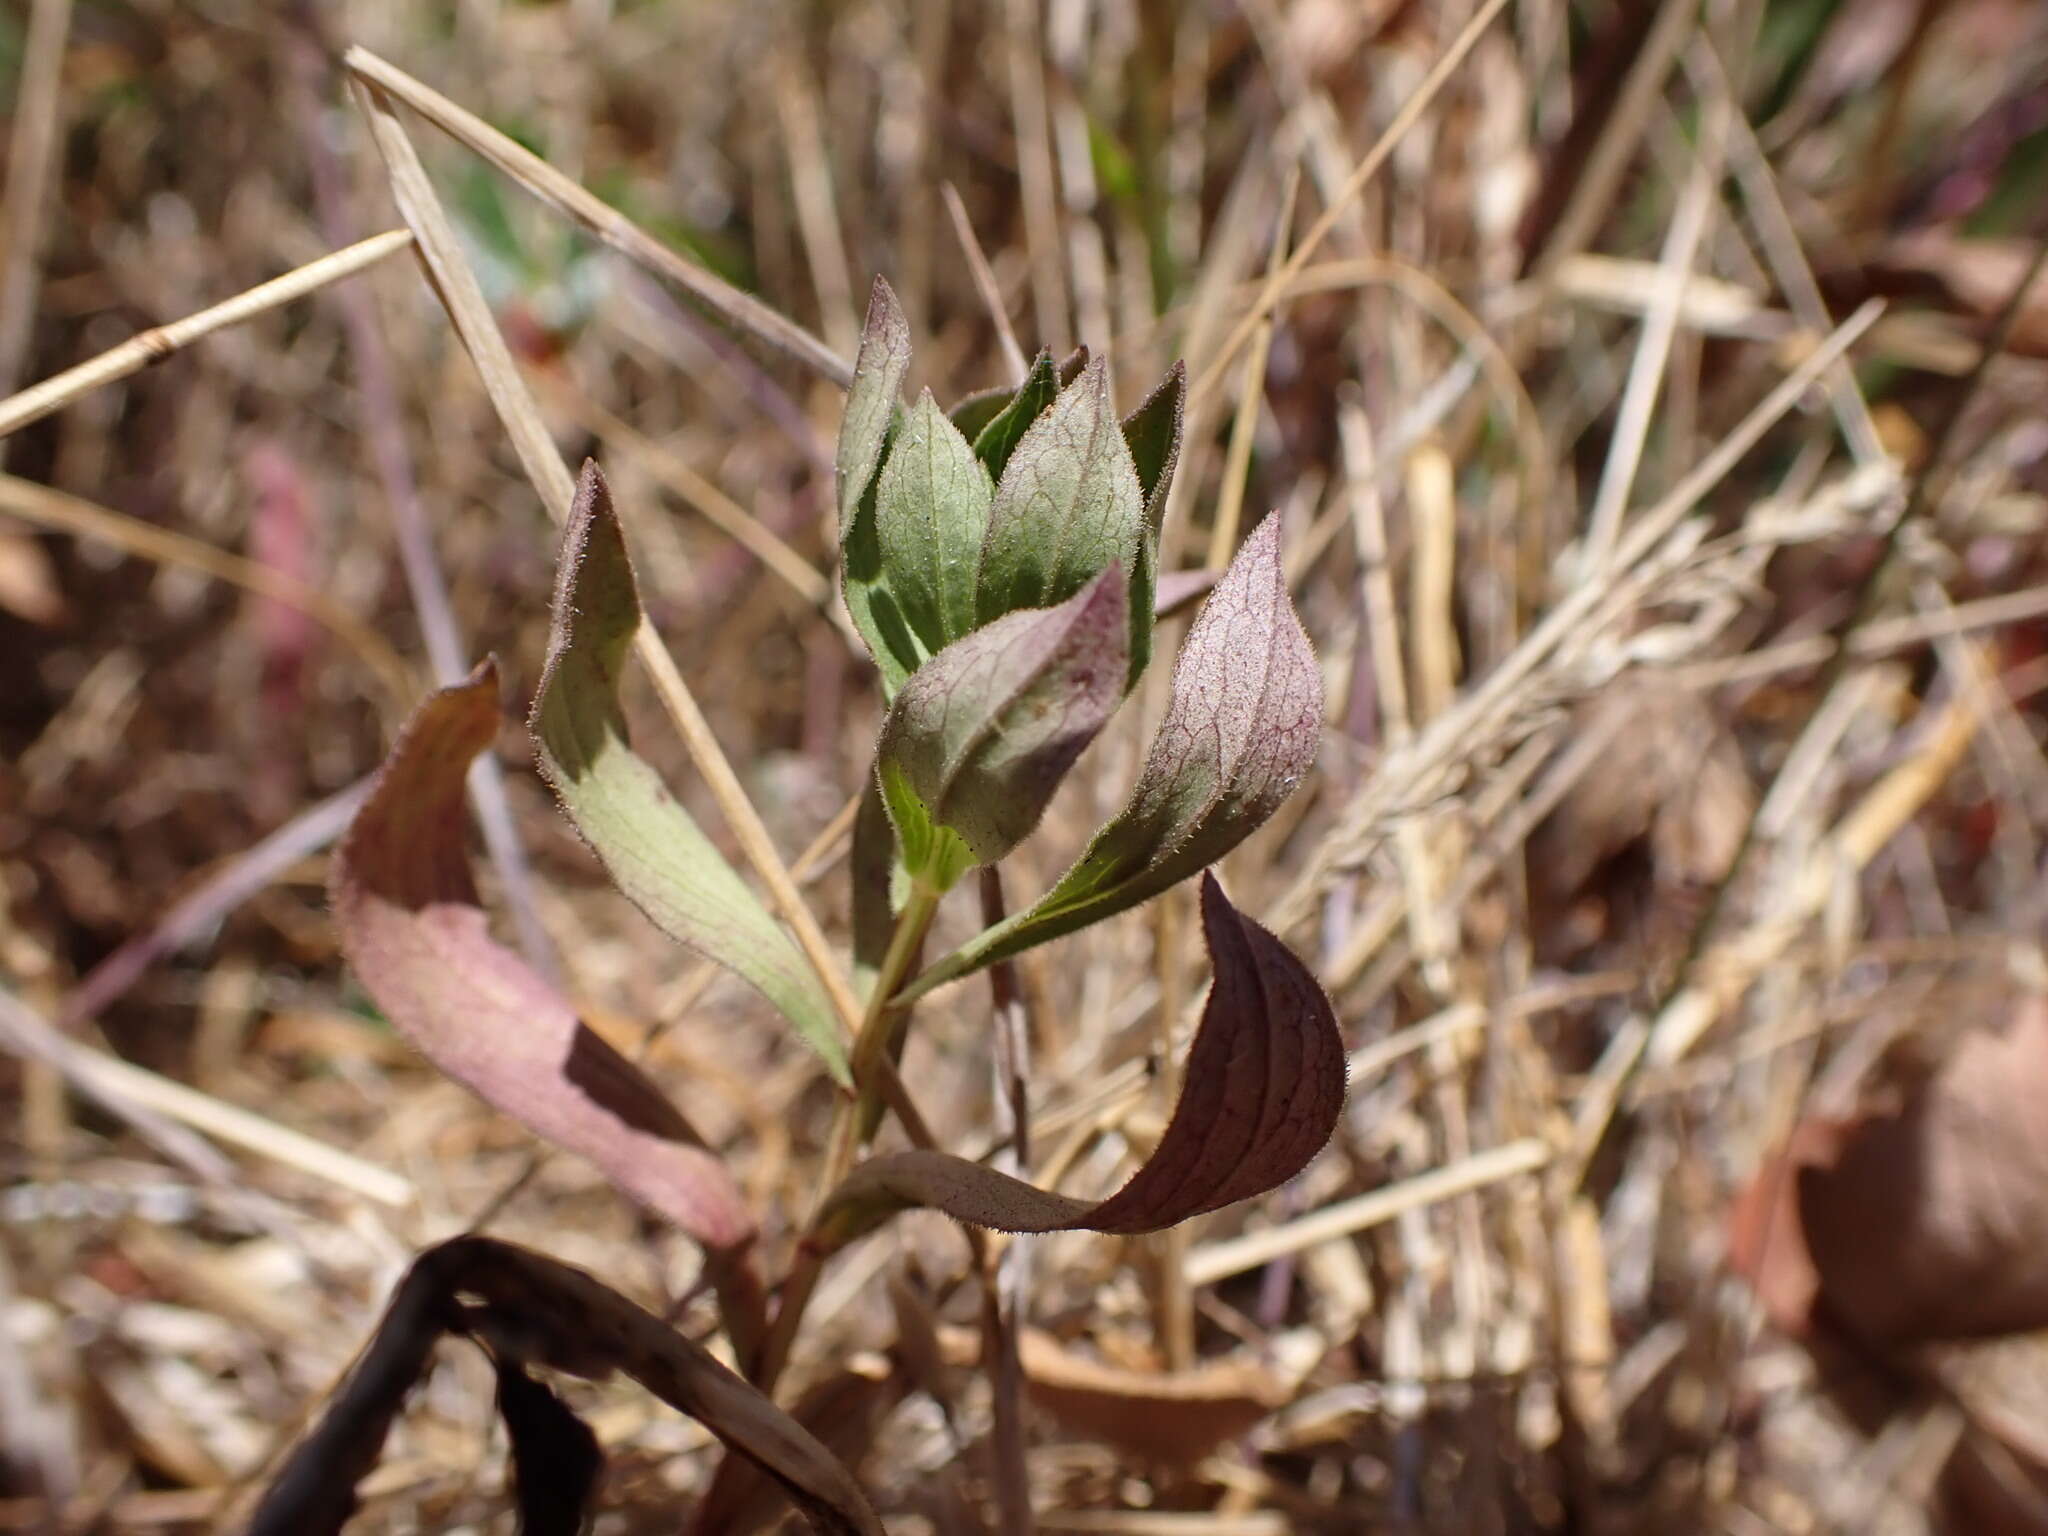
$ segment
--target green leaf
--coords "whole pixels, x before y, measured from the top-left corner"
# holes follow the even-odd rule
[[[877,524],[875,486],[885,447],[901,415],[899,396],[911,355],[908,324],[889,285],[877,276],[843,414],[836,456],[836,488],[840,530],[842,590],[850,615],[881,672],[885,693],[891,697],[922,659],[914,634],[887,582]]]
[[[1172,479],[1180,451],[1184,421],[1186,389],[1186,364],[1177,361],[1159,386],[1122,423],[1123,436],[1129,448],[1145,502],[1144,526],[1132,579],[1132,650],[1129,685],[1133,687],[1149,663],[1156,620],[1156,589],[1159,536]]]
[[[1176,362],[1160,385],[1122,421],[1122,429],[1145,500],[1145,520],[1150,537],[1156,541],[1181,446],[1184,424],[1186,393],[1186,368],[1184,362]]]
[[[933,654],[973,629],[979,552],[986,533],[993,487],[975,452],[926,390],[907,414],[894,436],[875,491],[875,521],[884,583],[896,599],[925,656]]]
[[[1066,600],[1113,564],[1129,575],[1137,560],[1143,532],[1143,497],[1132,457],[1113,412],[1106,363],[1092,363],[1022,435],[995,490],[979,573],[978,610],[983,623],[1017,610],[1048,607]]]
[[[880,785],[899,833],[909,873],[943,888],[972,865],[997,861],[1033,829],[1067,769],[1120,703],[1127,662],[1126,591],[1122,572],[1111,568],[1059,607],[1012,612],[949,646],[910,679],[891,707],[878,747]]]
[[[1235,910],[1212,875],[1203,878],[1201,909],[1215,979],[1185,1067],[1181,1097],[1155,1150],[1121,1190],[1099,1203],[1046,1191],[966,1159],[931,1150],[877,1156],[854,1171],[833,1194],[821,1216],[822,1242],[841,1246],[905,1207],[933,1207],[972,1225],[1024,1233],[1079,1229],[1123,1235],[1157,1231],[1273,1189],[1301,1171],[1328,1142],[1341,1111],[1346,1083],[1346,1053],[1330,1002],[1307,968],[1273,934]]]
[[[595,464],[586,462],[565,532],[553,604],[548,658],[529,722],[540,766],[568,815],[621,891],[666,933],[746,979],[786,1015],[842,1084],[850,1080],[836,1016],[821,984],[792,941],[667,789],[654,769],[631,750],[617,691],[626,655],[642,619],[636,583],[608,488]]]
[[[948,411],[949,420],[972,442],[997,416],[1001,414],[1015,397],[1016,390],[1008,386],[998,385],[973,392],[956,402]]]
[[[974,438],[974,451],[993,479],[999,480],[1015,448],[1029,427],[1057,397],[1060,385],[1049,352],[1041,352],[1022,383],[999,412],[993,416]]]
[[[1279,517],[1267,517],[1247,539],[1191,627],[1175,668],[1170,702],[1137,785],[1122,811],[1094,837],[1074,866],[1034,906],[984,932],[916,978],[908,996],[1129,908],[1218,860],[1264,822],[1307,773],[1318,745],[1323,705],[1318,666],[1287,593],[1279,555]]]

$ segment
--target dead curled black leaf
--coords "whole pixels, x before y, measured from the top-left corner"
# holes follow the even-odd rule
[[[425,1372],[435,1343],[443,1333],[468,1337],[488,1348],[500,1372],[500,1403],[512,1432],[524,1533],[575,1530],[600,1466],[594,1441],[567,1443],[561,1438],[574,1415],[526,1372],[536,1366],[598,1381],[619,1372],[703,1424],[725,1444],[774,1479],[823,1536],[883,1536],[883,1528],[849,1472],[812,1434],[705,1350],[588,1274],[515,1245],[475,1236],[454,1239],[422,1253],[399,1286],[369,1346],[313,1431],[291,1452],[250,1519],[249,1536],[337,1536],[357,1507],[357,1486],[374,1465],[406,1396]]]
[[[500,1358],[493,1361],[497,1376],[496,1406],[506,1425],[513,1467],[519,1536],[578,1536],[605,1460],[594,1433],[548,1386],[532,1377],[515,1361]]]
[[[1202,883],[1202,917],[1216,978],[1185,1068],[1183,1093],[1158,1147],[1121,1190],[1098,1203],[1046,1191],[963,1158],[927,1150],[879,1156],[860,1166],[838,1187],[820,1224],[820,1241],[827,1249],[851,1241],[902,1208],[931,1206],[972,1225],[1011,1231],[1089,1230],[1121,1234],[1157,1231],[1274,1188],[1303,1169],[1333,1134],[1346,1088],[1345,1052],[1332,1007],[1310,972],[1275,936],[1235,910],[1211,873]]]

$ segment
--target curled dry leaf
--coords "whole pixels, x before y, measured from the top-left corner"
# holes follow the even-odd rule
[[[787,1017],[842,1084],[850,1080],[835,1013],[818,979],[793,942],[664,785],[658,773],[629,746],[619,690],[627,655],[643,617],[636,582],[607,482],[595,464],[586,461],[564,533],[553,600],[548,657],[529,721],[540,767],[569,817],[620,890],[667,934],[746,979]]]
[[[1574,739],[1599,736],[1609,743],[1533,836],[1529,861],[1531,878],[1550,902],[1568,901],[1582,889],[1600,865],[1630,845],[1647,837],[1659,879],[1675,885],[1711,886],[1727,874],[1754,806],[1754,793],[1737,743],[1700,695],[1645,674],[1629,673],[1615,679],[1580,711],[1574,723]]]
[[[1280,519],[1272,514],[1249,536],[1192,625],[1175,667],[1171,698],[1137,785],[1122,811],[1094,837],[1074,866],[1035,905],[982,933],[926,971],[908,991],[911,995],[1131,907],[1213,863],[1266,821],[1313,764],[1322,720],[1322,687],[1315,658],[1289,598],[1279,556]]]
[[[1297,1174],[1326,1144],[1336,1125],[1345,1089],[1345,1053],[1331,1005],[1309,971],[1276,937],[1232,907],[1213,876],[1205,876],[1200,907],[1215,979],[1186,1065],[1182,1095],[1155,1151],[1120,1190],[1099,1203],[1048,1192],[965,1159],[926,1150],[878,1156],[853,1171],[832,1198],[820,1227],[827,1247],[847,1242],[905,1207],[931,1207],[972,1225],[1010,1231],[1090,1230],[1120,1235],[1156,1231],[1265,1192]]]
[[[1207,1362],[1182,1371],[1141,1371],[1114,1366],[1072,1353],[1042,1331],[1026,1330],[1019,1338],[1020,1357],[1031,1399],[1062,1426],[1155,1464],[1190,1467],[1223,1443],[1240,1437],[1289,1398],[1287,1387],[1270,1368],[1248,1359]]]
[[[496,1406],[507,1428],[520,1536],[579,1536],[605,1460],[594,1434],[550,1388],[530,1376],[516,1361],[500,1357],[493,1362],[497,1378]]]
[[[878,744],[878,779],[912,873],[945,887],[968,867],[999,860],[1032,830],[1073,761],[1107,721],[1121,699],[1128,657],[1124,573],[1112,567],[1057,607],[1008,613],[949,646],[918,670],[897,695]]]
[[[402,1282],[366,1352],[317,1425],[287,1459],[252,1517],[250,1536],[335,1536],[356,1506],[355,1487],[374,1464],[406,1395],[425,1372],[435,1341],[445,1332],[474,1338],[500,1363],[501,1396],[519,1460],[521,1510],[540,1508],[555,1521],[595,1476],[594,1444],[543,1449],[533,1436],[574,1416],[549,1392],[552,1407],[514,1384],[508,1406],[503,1371],[508,1364],[530,1388],[525,1368],[537,1366],[597,1381],[622,1373],[693,1419],[779,1483],[816,1530],[828,1536],[883,1536],[883,1528],[848,1471],[812,1434],[705,1350],[589,1275],[525,1249],[486,1238],[463,1236],[422,1253]],[[560,1479],[546,1495],[527,1489],[529,1477]]]
[[[977,608],[983,623],[1017,610],[1043,608],[1063,602],[1113,565],[1130,577],[1143,537],[1144,501],[1132,455],[1113,409],[1106,361],[1092,363],[1022,435],[995,490],[979,568]]]
[[[731,1175],[655,1085],[592,1030],[544,978],[492,939],[472,882],[463,840],[465,772],[496,734],[499,718],[496,664],[486,660],[467,681],[431,694],[411,716],[334,855],[330,898],[344,955],[377,1006],[396,1029],[437,1067],[548,1141],[595,1162],[621,1190],[710,1246],[732,1250],[750,1241],[754,1226]]]
[[[1238,1438],[1292,1399],[1297,1382],[1268,1362],[1243,1356],[1202,1362],[1183,1370],[1142,1369],[1119,1365],[1076,1352],[1048,1332],[1026,1328],[1018,1335],[1019,1358],[1031,1400],[1064,1428],[1157,1465],[1191,1467],[1223,1443]],[[948,1326],[933,1342],[945,1365],[975,1367],[982,1360],[983,1336],[976,1330]]]

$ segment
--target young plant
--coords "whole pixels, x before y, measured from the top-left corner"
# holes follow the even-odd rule
[[[406,727],[335,859],[332,899],[345,955],[382,1011],[432,1062],[548,1140],[591,1159],[627,1194],[699,1240],[744,1382],[687,1357],[690,1378],[717,1390],[679,1388],[645,1322],[613,1322],[635,1342],[579,1353],[563,1342],[565,1306],[626,1319],[645,1316],[590,1278],[502,1245],[429,1255],[365,1361],[312,1441],[344,1446],[328,1481],[275,1506],[336,1530],[436,1332],[477,1336],[498,1362],[515,1452],[571,1414],[525,1377],[525,1366],[639,1373],[793,1493],[819,1530],[879,1529],[851,1479],[819,1470],[827,1453],[769,1400],[823,1264],[904,1207],[933,1207],[976,1229],[1149,1233],[1270,1190],[1304,1168],[1331,1136],[1344,1096],[1344,1052],[1330,1004],[1304,965],[1203,876],[1200,907],[1214,978],[1165,1134],[1120,1190],[1097,1202],[1042,1189],[936,1147],[894,1069],[917,1002],[939,986],[1119,913],[1204,870],[1263,823],[1311,767],[1323,712],[1319,673],[1282,578],[1277,517],[1257,526],[1208,596],[1176,659],[1167,709],[1128,801],[1038,900],[920,967],[937,906],[968,871],[997,864],[1032,832],[1065,775],[1140,679],[1153,647],[1160,523],[1179,448],[1185,377],[1178,366],[1133,414],[1117,419],[1104,363],[1040,355],[1021,384],[941,409],[928,391],[903,405],[909,332],[891,290],[876,281],[836,454],[842,593],[889,704],[853,831],[854,978],[865,990],[849,1049],[844,985],[820,973],[629,744],[618,692],[626,651],[644,619],[625,541],[602,474],[586,464],[562,544],[549,649],[529,724],[543,775],[615,883],[665,932],[748,981],[792,1023],[842,1089],[815,1210],[770,1310],[753,1250],[756,1227],[723,1163],[652,1083],[583,1024],[565,998],[488,934],[461,846],[462,781],[498,725],[494,664],[425,701]],[[596,1476],[587,1446],[551,1505],[529,1488],[539,1457],[521,1458],[521,1508],[581,1511]],[[863,1159],[862,1150],[892,1108],[917,1146]],[[495,1290],[456,1277],[496,1266],[526,1279]]]

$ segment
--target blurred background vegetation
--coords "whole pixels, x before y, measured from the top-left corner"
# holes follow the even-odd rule
[[[10,146],[0,265],[0,396],[400,221],[337,58],[358,42],[485,118],[668,244],[851,354],[871,275],[891,279],[941,398],[1005,381],[1005,359],[946,201],[954,188],[1022,346],[1106,351],[1126,407],[1182,356],[1198,392],[1166,534],[1166,570],[1220,564],[1236,529],[1276,506],[1332,703],[1320,768],[1291,811],[1224,866],[1235,899],[1319,964],[1355,1053],[1348,1116],[1331,1151],[1275,1200],[1155,1242],[1064,1236],[1033,1247],[1031,1489],[1041,1529],[1164,1532],[1993,1529],[1956,1470],[1988,1434],[1999,1529],[2043,1530],[2040,1393],[1980,1400],[1941,1376],[1861,1402],[1728,1272],[1731,1203],[1804,1111],[1866,1116],[1938,1075],[1961,1034],[2003,1023],[2043,985],[2048,287],[2009,305],[2048,229],[2048,10],[2027,0],[1516,0],[1491,19],[1361,191],[1346,182],[1482,6],[1474,0],[295,0],[12,0],[0,13],[0,103]],[[320,806],[373,769],[430,666],[431,551],[465,661],[496,652],[512,688],[501,755],[538,914],[594,1027],[637,1051],[742,1173],[774,1246],[804,1214],[831,1090],[744,988],[709,989],[604,882],[531,773],[517,728],[542,657],[555,537],[432,290],[409,254],[213,335],[0,438],[0,987],[23,1016],[0,1033],[0,1530],[211,1530],[344,1368],[410,1253],[474,1222],[594,1269],[703,1338],[714,1330],[687,1245],[421,1067],[341,972],[324,908]],[[563,450],[612,476],[654,615],[787,856],[824,829],[865,767],[880,700],[828,606],[836,391],[740,338],[416,118],[407,121]],[[970,1364],[974,1292],[947,1224],[917,1217],[832,1272],[792,1383],[898,1531],[989,1530],[988,1384]],[[1031,959],[1039,1155],[1073,1188],[1108,1188],[1164,1121],[1172,1027],[1203,980],[1186,898]],[[509,1529],[485,1369],[451,1357],[414,1402],[358,1521],[364,1531]],[[707,1476],[707,1437],[622,1386],[580,1396],[611,1453],[601,1531],[672,1530]],[[906,1072],[959,1148],[990,1140],[989,997],[972,982],[938,995]],[[1163,696],[1155,686],[1091,752],[1022,863],[1025,897],[1121,799]],[[1885,307],[1848,356],[1706,484],[1685,480],[1839,323],[1872,298]],[[49,1065],[51,1037],[151,1073],[112,1086],[228,1149],[181,1159]],[[1232,1238],[1378,1190],[1395,1198],[1226,1273]],[[1239,334],[1261,279],[1335,211],[1270,326]],[[639,743],[714,829],[672,734],[640,710]],[[1614,558],[1676,486],[1673,539]],[[843,870],[828,863],[817,898],[844,935]],[[1537,652],[1528,637],[1575,602],[1580,617]],[[802,558],[764,566],[765,528]]]

